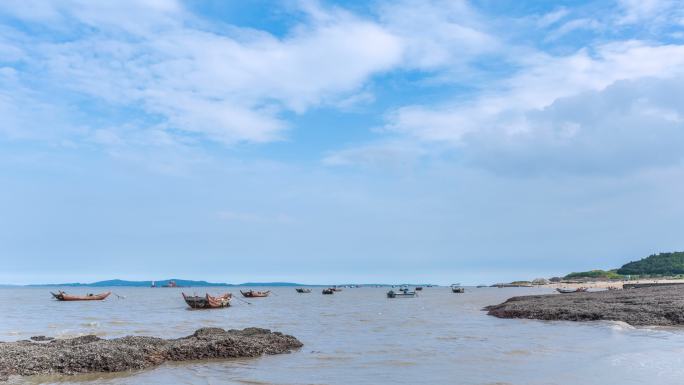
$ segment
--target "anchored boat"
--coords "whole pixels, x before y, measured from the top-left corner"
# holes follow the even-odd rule
[[[335,290],[331,288],[327,288],[322,290],[322,294],[326,295],[330,295],[334,294]]]
[[[108,292],[97,294],[88,294],[84,296],[70,295],[65,292],[60,290],[58,293],[51,293],[54,298],[60,301],[94,301],[103,300],[107,298],[112,292]]]
[[[407,289],[401,289],[397,291],[391,290],[387,293],[387,297],[390,298],[412,298],[417,296],[415,295],[417,295],[415,291],[410,291]]]
[[[226,293],[220,296],[215,297],[211,296],[207,293],[204,297],[196,296],[189,296],[182,293],[182,295],[185,301],[191,308],[196,309],[212,309],[229,307],[232,297],[232,293]]]
[[[556,291],[562,294],[574,293],[579,292],[586,292],[588,289],[584,287],[580,287],[582,288],[573,289],[567,288],[556,288]]]
[[[305,288],[297,288],[295,289],[297,293],[311,293],[311,289]]]
[[[270,291],[257,291],[251,290],[244,292],[240,290],[240,293],[245,297],[252,298],[256,298],[267,297],[270,293]]]

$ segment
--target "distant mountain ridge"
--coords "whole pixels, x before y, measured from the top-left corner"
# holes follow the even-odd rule
[[[115,279],[86,283],[33,284],[25,286],[32,286],[53,287],[57,286],[64,287],[151,287],[153,282],[158,287],[162,287],[168,285],[171,280],[175,282],[177,286],[184,287],[213,287],[217,286],[221,287],[238,286],[305,286],[296,283],[284,282],[267,282],[265,283],[251,282],[240,284],[216,283],[200,280],[168,279],[163,280],[135,281]]]

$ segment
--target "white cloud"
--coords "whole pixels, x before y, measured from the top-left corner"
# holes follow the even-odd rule
[[[279,38],[266,33],[234,28],[231,33],[221,34],[191,27],[192,17],[177,4],[153,1],[126,3],[75,2],[40,4],[44,11],[33,13],[28,11],[32,4],[14,3],[5,11],[28,21],[50,19],[56,31],[85,24],[91,27],[87,34],[63,43],[25,36],[24,43],[2,48],[2,53],[29,49],[25,63],[27,68],[20,78],[40,79],[43,87],[58,91],[72,91],[120,107],[141,109],[151,116],[164,120],[170,129],[200,134],[210,139],[228,144],[242,141],[261,142],[277,140],[288,125],[278,117],[285,110],[301,113],[315,106],[349,99],[373,74],[388,70],[398,63],[403,52],[400,40],[380,26],[340,10],[328,10],[325,18],[314,14],[310,21],[296,27],[290,35]],[[141,12],[131,12],[130,6]]]
[[[563,19],[571,13],[566,7],[561,7],[561,8],[545,14],[538,18],[537,23],[539,27],[546,28],[551,26]]]
[[[650,167],[670,167],[679,165],[684,159],[684,105],[681,101],[684,96],[684,76],[666,79],[648,78],[619,81],[600,91],[589,91],[572,96],[558,99],[551,105],[540,110],[527,111],[524,116],[525,130],[503,135],[495,129],[473,132],[463,137],[462,154],[466,160],[472,164],[501,172],[520,174],[551,173],[622,173]]]
[[[403,136],[406,141],[432,146],[445,143],[473,164],[501,169],[501,162],[532,170],[556,166],[561,170],[587,170],[593,167],[597,170],[633,169],[644,166],[674,164],[681,158],[671,145],[684,145],[679,134],[684,130],[681,121],[684,108],[678,95],[684,88],[684,45],[649,45],[638,41],[601,45],[591,52],[582,50],[570,56],[556,57],[539,54],[524,59],[527,65],[523,71],[473,100],[436,106],[405,106],[388,115],[385,131]],[[363,158],[371,157],[367,148],[361,153]],[[659,150],[671,151],[669,156],[660,155]],[[630,160],[629,153],[640,154]],[[639,141],[640,135],[650,140]],[[348,156],[355,154],[350,150],[346,150]],[[559,116],[561,109],[566,115]],[[646,99],[639,98],[642,92]]]
[[[559,39],[573,32],[581,30],[599,30],[604,26],[600,22],[594,19],[588,18],[580,18],[571,20],[563,24],[548,34],[545,40],[548,41]]]
[[[475,57],[483,54],[496,52],[502,47],[498,39],[492,34],[487,31],[486,24],[475,10],[465,1],[404,1],[382,3],[379,11],[380,21],[388,30],[403,41],[406,47],[403,65],[407,67],[428,70],[442,69],[452,67],[462,67]]]
[[[555,100],[591,90],[600,90],[617,81],[647,77],[668,78],[684,74],[684,46],[672,45],[653,46],[638,42],[628,42],[599,46],[592,55],[584,49],[570,56],[557,57],[541,54],[530,56],[525,59],[526,68],[515,76],[504,81],[499,89],[492,89],[473,101],[439,107],[409,106],[401,108],[390,115],[386,130],[403,133],[426,141],[449,141],[457,143],[465,134],[479,130],[497,128],[503,133],[512,133],[526,130],[524,113],[550,106]]]
[[[638,23],[647,20],[651,23],[664,18],[668,18],[676,12],[680,12],[684,7],[680,0],[618,0],[618,4],[623,12],[617,23],[624,24]]]

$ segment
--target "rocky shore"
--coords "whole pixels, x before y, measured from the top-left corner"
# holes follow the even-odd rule
[[[594,321],[601,320],[622,321],[635,326],[684,326],[684,285],[669,286],[594,292],[524,296],[514,297],[501,304],[485,307],[489,315],[501,318],[517,318],[547,320],[583,321]]]
[[[17,375],[21,376],[59,374],[69,375],[94,372],[115,372],[144,369],[169,361],[181,361],[222,358],[257,357],[266,354],[281,354],[303,345],[293,336],[258,328],[249,328],[242,330],[225,330],[218,328],[202,328],[189,336],[177,339],[165,339],[142,336],[130,336],[107,340],[91,335],[68,339],[52,339],[43,335],[24,341],[0,343],[0,381],[6,381],[10,376]]]

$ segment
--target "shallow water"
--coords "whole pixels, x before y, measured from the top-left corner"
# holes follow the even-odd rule
[[[272,288],[273,294],[268,298],[248,300],[252,306],[235,299],[231,308],[207,311],[188,311],[180,292],[217,293],[222,289],[184,289],[112,288],[114,292],[127,298],[118,300],[114,295],[104,302],[60,302],[52,300],[47,288],[0,289],[0,340],[16,340],[38,335],[66,337],[92,333],[107,338],[131,334],[178,337],[190,334],[197,328],[207,326],[227,328],[262,327],[294,335],[304,343],[304,347],[290,354],[248,359],[166,364],[153,369],[134,373],[13,379],[12,383],[106,384],[424,384],[513,384],[518,385],[581,384],[682,384],[684,376],[684,331],[641,328],[610,322],[584,323],[505,320],[488,316],[480,309],[515,295],[551,293],[550,289],[528,288],[468,288],[465,294],[452,294],[448,288],[425,288],[418,298],[386,299],[384,288],[346,289],[331,296],[323,296],[317,288],[310,294],[298,294],[291,288]],[[89,288],[69,290],[75,294],[101,290]],[[239,295],[237,287],[228,289]]]

